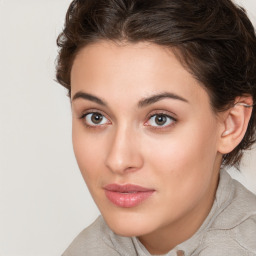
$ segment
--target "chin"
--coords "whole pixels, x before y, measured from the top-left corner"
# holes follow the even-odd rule
[[[118,235],[128,237],[137,236],[141,236],[152,232],[152,226],[151,228],[152,222],[152,221],[146,219],[148,218],[139,214],[110,214],[110,216],[105,216],[107,215],[102,214],[105,221],[111,230]]]
[[[136,237],[144,235],[147,233],[144,228],[139,228],[135,225],[119,225],[111,223],[110,226],[108,223],[109,228],[116,234],[125,237]]]

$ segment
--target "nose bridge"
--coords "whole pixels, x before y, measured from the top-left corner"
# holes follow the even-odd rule
[[[135,170],[141,167],[142,163],[142,157],[140,153],[139,146],[139,141],[136,139],[138,131],[130,125],[124,123],[124,124],[118,126],[114,129],[111,135],[109,149],[106,160],[106,166],[113,172],[122,174],[130,170]]]

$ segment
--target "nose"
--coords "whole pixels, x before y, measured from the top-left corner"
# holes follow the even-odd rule
[[[139,170],[143,165],[143,158],[140,149],[140,139],[136,138],[138,136],[136,131],[133,131],[127,127],[121,127],[117,129],[111,135],[109,144],[109,148],[105,163],[105,164],[113,173],[121,175]]]

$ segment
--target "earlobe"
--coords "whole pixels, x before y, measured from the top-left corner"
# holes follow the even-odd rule
[[[223,125],[224,129],[222,128],[219,147],[218,151],[223,154],[226,154],[231,152],[242,140],[246,132],[250,118],[251,117],[253,101],[251,96],[247,96],[249,97],[239,97],[234,105],[234,106],[225,112],[225,117],[223,121]]]

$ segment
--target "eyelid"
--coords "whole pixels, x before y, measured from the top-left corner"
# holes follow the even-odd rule
[[[108,119],[109,120],[110,118],[109,117],[105,112],[98,109],[86,109],[88,110],[84,110],[79,116],[79,119],[81,119],[85,117],[86,115],[91,114],[98,113],[102,115]]]
[[[172,126],[176,124],[177,120],[176,115],[173,113],[169,111],[163,110],[155,110],[146,116],[146,122],[143,124],[151,129],[155,129],[157,130],[169,128]],[[88,114],[92,114],[96,113],[100,114],[108,120],[109,122],[105,124],[100,125],[89,125],[84,121],[83,121],[85,125],[89,128],[102,128],[106,125],[112,124],[111,120],[107,114],[102,111],[98,109],[89,109],[85,111],[80,115],[79,119],[84,119]],[[162,115],[167,117],[173,120],[174,121],[170,124],[165,126],[154,126],[147,124],[152,117],[156,115]]]
[[[83,119],[83,123],[84,123],[86,127],[91,128],[101,128],[106,125],[112,124],[112,121],[111,123],[110,119],[104,112],[97,109],[89,109],[85,111],[80,115],[79,119]],[[91,114],[95,114],[96,113],[101,115],[109,121],[106,124],[92,125],[86,123],[85,119],[87,115]]]
[[[168,128],[176,124],[177,120],[177,118],[175,117],[173,117],[173,115],[176,116],[175,114],[168,111],[162,110],[155,110],[152,114],[152,111],[147,117],[147,121],[143,124],[146,126],[150,127],[152,129],[159,129],[157,130]],[[156,115],[162,115],[167,117],[173,120],[174,121],[170,124],[165,126],[154,126],[147,124],[152,117]]]
[[[164,115],[169,117],[175,120],[176,122],[177,120],[177,118],[175,113],[169,111],[163,110],[155,110],[151,112],[149,113],[151,114],[148,114],[146,119],[148,120],[149,119],[153,116],[156,115]]]

